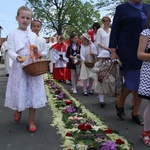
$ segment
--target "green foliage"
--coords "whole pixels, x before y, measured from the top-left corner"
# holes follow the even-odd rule
[[[79,34],[79,35],[84,32],[85,32],[91,28],[94,21],[100,21],[100,15],[98,10],[95,10],[93,4],[92,6],[93,1],[84,3],[80,0],[26,0],[26,5],[30,7],[33,11],[35,17],[37,18],[41,18],[42,22],[43,22],[43,26],[45,33],[49,34],[51,32],[55,32],[59,35],[63,34],[61,33],[69,34],[73,30],[77,31]]]
[[[95,3],[95,7],[98,9],[101,9],[109,12],[108,13],[107,15],[112,15],[113,17],[115,10],[116,6],[119,6],[117,5],[130,1],[128,0],[97,0],[96,5]],[[150,4],[150,0],[143,0],[143,2],[148,3]]]

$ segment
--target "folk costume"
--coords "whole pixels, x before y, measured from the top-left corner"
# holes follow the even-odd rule
[[[30,31],[24,31],[17,29],[16,29],[8,35],[8,53],[11,58],[13,61],[12,66],[10,72],[10,76],[9,76],[6,90],[5,107],[8,107],[14,110],[23,111],[27,108],[40,108],[46,106],[46,100],[47,102],[46,95],[44,85],[43,76],[41,75],[34,77],[31,76],[26,73],[22,68],[23,66],[28,64],[32,62],[31,58],[30,57],[30,50],[29,48],[31,44],[33,45],[37,45],[38,47],[38,39],[36,34]],[[19,56],[26,56],[26,60],[22,63],[19,62],[15,59]],[[47,49],[43,49],[41,50],[40,51],[40,55],[41,54],[43,58],[47,52]]]
[[[68,59],[66,56],[67,46],[66,44],[56,43],[58,44],[56,44],[52,46],[53,50],[52,54],[53,53],[54,62],[53,67],[53,75],[54,79],[59,80],[57,81],[62,81],[60,80],[65,81],[66,79],[66,70]]]

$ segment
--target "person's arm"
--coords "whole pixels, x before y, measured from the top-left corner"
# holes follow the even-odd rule
[[[96,56],[98,55],[96,46],[92,43],[90,46],[92,47],[92,51],[95,57]]]
[[[84,61],[85,61],[84,53],[84,49],[83,45],[81,45],[80,54],[81,59]]]
[[[113,22],[110,35],[109,47],[111,52],[111,59],[115,59],[119,57],[118,56],[116,52],[117,46],[118,46],[118,42],[120,31],[121,26],[120,28],[121,24],[121,10],[118,10],[121,8],[117,7],[116,6],[116,10],[113,20]]]
[[[15,50],[15,45],[14,36],[15,35],[12,34],[8,35],[8,40],[7,38],[8,46],[8,54],[12,60],[16,61],[18,56],[18,55]]]
[[[48,53],[48,48],[46,42],[44,38],[42,38],[42,47],[40,53],[42,57],[46,57]]]
[[[94,65],[93,69],[92,67],[92,72],[97,73],[99,72],[100,68],[98,67],[98,63],[100,62],[96,62]]]
[[[68,46],[66,53],[66,57],[69,58],[70,58],[70,46]]]
[[[147,47],[148,41],[148,37],[143,35],[140,35],[139,43],[137,55],[138,59],[147,61],[150,60],[150,53],[145,53],[145,51]]]

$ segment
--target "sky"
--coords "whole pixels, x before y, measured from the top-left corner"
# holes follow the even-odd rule
[[[1,37],[4,38],[13,30],[17,28],[18,27],[18,23],[15,18],[17,13],[17,11],[19,7],[25,5],[25,1],[23,0],[1,0],[0,9],[0,25],[3,29],[1,31]]]
[[[16,18],[17,11],[19,7],[25,5],[26,1],[24,0],[1,0],[0,7],[0,25],[2,28],[2,30],[0,32],[0,37],[4,38],[12,31],[18,27],[18,21],[17,23],[15,16]],[[103,11],[104,12],[100,15],[102,16],[106,13]],[[44,33],[41,33],[42,36],[44,36]]]

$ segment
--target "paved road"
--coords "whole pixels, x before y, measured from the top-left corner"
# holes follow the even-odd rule
[[[0,150],[63,150],[60,146],[60,135],[56,134],[57,130],[50,126],[52,119],[52,114],[51,110],[47,107],[37,110],[36,117],[36,123],[38,130],[34,133],[29,133],[27,128],[28,124],[28,109],[23,114],[22,119],[19,123],[15,123],[13,120],[14,111],[4,107],[5,92],[6,88],[7,81],[8,77],[5,77],[4,66],[3,64],[0,64]],[[130,141],[134,143],[134,150],[150,150],[150,148],[144,145],[140,138],[141,130],[144,128],[136,124],[131,120],[131,95],[127,98],[125,107],[126,119],[125,121],[121,121],[117,118],[115,108],[114,109],[115,102],[115,98],[106,97],[106,107],[102,109],[100,107],[98,99],[96,94],[85,97],[82,93],[82,88],[78,86],[78,94],[73,94],[74,97],[78,99],[92,112],[98,115],[102,119],[109,125],[111,129],[119,131],[119,134],[123,136]],[[146,105],[146,101],[144,99],[143,101],[141,110],[141,114],[143,114],[144,109]],[[63,84],[66,88],[66,89],[70,90],[70,85]]]
[[[5,91],[8,77],[5,77],[4,66],[5,65],[0,64],[0,150],[62,150],[62,148],[58,145],[60,145],[59,138],[60,140],[60,135],[56,134],[57,130],[51,126],[50,125],[52,121],[52,114],[51,110],[47,107],[40,109],[37,110],[36,117],[36,124],[38,129],[37,132],[33,133],[29,133],[28,130],[28,109],[24,112],[21,120],[20,123],[16,123],[13,121],[14,111],[4,107]]]

